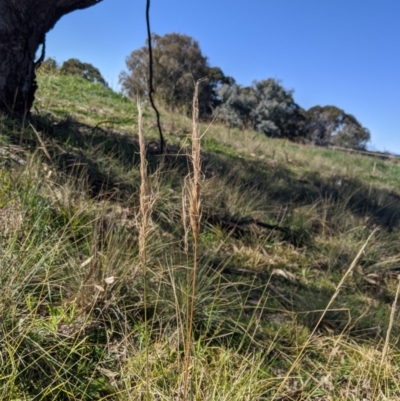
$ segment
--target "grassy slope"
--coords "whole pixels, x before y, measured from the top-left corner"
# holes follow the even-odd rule
[[[0,123],[0,266],[2,270],[0,293],[0,393],[3,400],[58,399],[102,399],[131,400],[146,399],[146,382],[151,399],[175,400],[181,396],[184,371],[183,341],[187,330],[188,271],[193,264],[191,247],[185,251],[182,221],[182,188],[187,184],[191,123],[186,117],[162,113],[163,128],[169,145],[169,154],[161,161],[152,142],[148,148],[148,165],[154,205],[147,245],[148,280],[144,283],[138,250],[140,177],[137,138],[137,105],[100,86],[73,77],[45,75],[40,78],[32,126],[20,127],[4,119]],[[398,354],[399,322],[394,318],[388,353],[381,359],[396,291],[400,256],[398,248],[400,221],[400,166],[394,161],[385,161],[269,139],[253,132],[243,132],[213,125],[202,127],[203,140],[202,222],[199,247],[199,272],[195,314],[193,363],[190,371],[194,400],[305,400],[396,399],[400,397]],[[380,229],[374,234],[327,312],[321,315],[353,260],[374,228]],[[144,108],[144,132],[150,142],[158,139],[152,111]],[[149,318],[150,333],[144,326],[144,307]],[[148,299],[142,298],[146,286]]]

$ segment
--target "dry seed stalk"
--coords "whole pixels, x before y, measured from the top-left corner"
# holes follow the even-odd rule
[[[190,191],[190,203],[189,216],[194,239],[195,243],[197,241],[199,233],[200,215],[200,176],[201,172],[200,149],[199,115],[198,102],[198,91],[199,81],[195,84],[195,89],[193,101],[193,121],[192,144],[192,154],[193,176]]]
[[[193,169],[192,178],[189,191],[189,215],[190,223],[193,234],[193,264],[191,288],[192,290],[190,307],[189,312],[189,319],[187,323],[187,333],[185,359],[184,384],[184,400],[187,400],[189,376],[189,365],[191,353],[191,346],[193,325],[195,302],[197,267],[197,260],[198,240],[200,229],[200,212],[201,206],[200,195],[201,183],[200,185],[201,173],[200,144],[199,111],[198,94],[199,85],[205,78],[196,81],[193,102],[193,121],[192,144],[192,161]]]
[[[144,289],[143,293],[144,303],[144,312],[146,360],[146,399],[150,400],[149,375],[149,349],[147,327],[148,322],[147,311],[147,283],[146,240],[151,212],[151,205],[147,179],[147,167],[145,141],[142,126],[142,110],[139,99],[137,102],[138,116],[138,130],[140,154],[140,173],[141,177],[140,194],[140,209],[141,221],[139,229],[139,256],[142,266],[143,271]]]
[[[183,188],[182,189],[182,222],[184,230],[184,234],[183,243],[185,253],[188,255],[189,245],[189,232],[190,228],[188,223],[187,208],[187,180],[185,179]]]
[[[148,189],[147,176],[146,148],[144,136],[142,129],[142,109],[139,100],[137,104],[138,110],[138,122],[139,130],[138,134],[139,138],[140,158],[140,173],[141,177],[140,194],[140,207],[141,221],[139,233],[139,253],[140,259],[143,265],[146,263],[145,246],[146,236],[148,229],[151,211],[151,205],[149,191]]]

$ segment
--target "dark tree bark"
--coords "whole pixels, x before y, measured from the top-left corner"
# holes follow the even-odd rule
[[[45,44],[45,35],[63,15],[79,9],[84,9],[99,3],[103,0],[0,0],[0,111],[15,117],[26,116],[32,105],[37,86],[36,81],[35,68],[43,61]],[[35,61],[35,54],[42,45],[42,57]]]

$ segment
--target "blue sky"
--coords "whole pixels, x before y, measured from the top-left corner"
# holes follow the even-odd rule
[[[285,88],[294,90],[295,101],[305,109],[317,105],[335,105],[354,115],[371,133],[372,138],[370,148],[400,154],[400,0],[252,0],[240,1],[224,0],[151,0],[151,30],[161,35],[176,32],[189,35],[198,40],[204,55],[208,56],[210,65],[220,67],[226,75],[234,77],[239,84],[248,85],[253,81],[272,77],[280,80]],[[72,57],[91,63],[98,68],[112,87],[118,91],[118,75],[125,66],[125,58],[134,50],[144,45],[146,36],[145,13],[146,0],[104,0],[99,4],[89,9],[77,11],[63,17],[48,35],[46,54],[60,62]]]

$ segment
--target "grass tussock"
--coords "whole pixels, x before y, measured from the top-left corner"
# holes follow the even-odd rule
[[[399,190],[400,166],[394,161],[385,161],[266,138],[254,132],[231,130],[219,125],[203,126],[198,119],[195,100],[193,122],[182,116],[163,113],[162,119],[168,142],[165,155],[160,156],[154,115],[144,104],[140,107],[107,89],[75,77],[40,74],[38,96],[31,120],[22,125],[0,117],[0,398],[6,400],[306,400],[392,400],[400,398],[398,296],[400,211]]]

